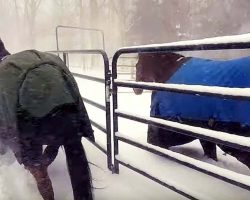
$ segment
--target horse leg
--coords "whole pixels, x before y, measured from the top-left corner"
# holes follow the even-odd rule
[[[204,152],[204,155],[208,157],[209,158],[214,159],[212,160],[218,161],[217,157],[216,148],[216,144],[214,144],[214,143],[202,140],[199,140]]]
[[[75,200],[91,200],[93,199],[92,194],[92,186],[91,175],[87,159],[80,139],[78,139],[64,145],[66,156],[67,163],[73,191],[74,199]]]
[[[22,161],[26,169],[32,174],[36,181],[38,189],[40,193],[44,200],[54,200],[54,193],[52,185],[52,183],[48,174],[47,167],[48,166],[43,165],[42,160],[42,154],[43,148],[42,150],[42,145],[31,141],[25,144],[25,142],[22,146]]]
[[[181,145],[188,143],[194,140],[195,140],[195,138],[181,134],[182,133],[177,133],[173,131],[155,126],[151,125],[148,126],[147,138],[147,142],[150,144],[158,146],[162,148],[168,149],[169,147]]]
[[[164,148],[168,149],[171,145],[170,145],[165,142],[164,144],[163,139],[164,136],[167,137],[166,134],[162,133],[164,130],[156,126],[150,125],[148,126],[147,137],[147,142],[150,144],[158,146]]]
[[[44,200],[54,200],[54,193],[52,185],[52,183],[48,174],[47,167],[45,166],[41,166],[37,167],[26,167],[34,177],[36,181],[38,189],[40,193]]]
[[[216,161],[218,161],[216,149],[216,144],[214,143],[202,140],[199,140],[204,152],[204,155]],[[216,123],[214,119],[212,118],[210,118],[207,123],[203,123],[201,124],[202,128],[203,126],[207,128],[208,127],[210,129],[215,129]]]
[[[241,152],[240,154],[234,155],[232,153],[232,157],[233,156],[242,163],[245,164],[250,170],[250,156],[249,152]]]

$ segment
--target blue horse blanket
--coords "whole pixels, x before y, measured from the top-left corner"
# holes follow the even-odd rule
[[[152,95],[151,110],[151,116],[155,117],[174,118],[179,118],[195,120],[203,120],[208,121],[211,117],[217,121],[226,122],[238,122],[244,125],[250,125],[250,101],[242,101],[229,99],[225,99],[218,97],[201,96],[171,92],[157,91]],[[225,61],[218,61],[196,58],[191,58],[178,69],[166,83],[195,85],[216,86],[236,88],[246,88],[250,87],[250,57],[245,57],[243,58]]]

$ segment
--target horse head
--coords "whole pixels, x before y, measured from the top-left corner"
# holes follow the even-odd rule
[[[185,57],[181,55],[176,53],[166,52],[161,52],[159,53],[156,52],[152,53],[139,53],[138,56],[138,61],[136,65],[136,82],[150,82],[165,83],[171,76],[179,67],[183,62],[181,62],[182,58],[186,58]],[[139,95],[142,94],[143,90],[142,88],[133,88],[135,94]]]
[[[136,65],[136,82],[154,82],[154,72],[152,67],[151,66],[152,62],[151,64],[153,58],[151,57],[154,55],[144,54],[139,54],[138,57],[138,61]],[[142,94],[143,90],[142,88],[133,88],[135,94],[139,95]]]

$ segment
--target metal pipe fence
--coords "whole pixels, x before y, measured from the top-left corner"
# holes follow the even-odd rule
[[[106,123],[105,125],[101,124],[100,123],[93,120],[91,120],[91,124],[98,129],[106,134],[107,139],[107,143],[106,144],[107,150],[106,150],[100,145],[96,143],[92,143],[103,152],[107,154],[107,165],[109,169],[111,169],[112,163],[112,158],[111,153],[112,155],[111,146],[111,127],[110,100],[111,92],[110,94],[111,88],[111,73],[109,67],[109,62],[108,57],[105,51],[98,49],[92,49],[90,50],[68,50],[48,51],[48,52],[60,55],[61,53],[63,56],[63,60],[67,65],[68,61],[69,55],[76,54],[89,54],[93,55],[94,54],[101,55],[103,59],[104,69],[104,78],[95,77],[77,73],[71,73],[76,77],[81,78],[87,80],[97,82],[104,84],[105,90],[105,105],[103,105],[91,99],[85,98],[87,97],[81,97],[84,102],[89,104],[103,111],[105,111],[106,119]]]
[[[57,51],[61,50],[60,49],[59,44],[59,30],[62,29],[76,30],[80,30],[86,32],[95,32],[100,33],[101,37],[102,46],[102,50],[105,50],[105,43],[104,34],[103,30],[91,28],[82,27],[68,26],[63,25],[59,25],[58,26],[57,25],[55,30],[56,38],[56,43]]]
[[[214,177],[229,183],[245,189],[250,190],[250,181],[242,181],[242,179],[237,179],[239,174],[231,172],[231,174],[227,173],[227,169],[222,174],[216,172],[216,166],[211,172],[209,164],[203,163],[204,167],[200,167],[194,164],[195,161],[185,162],[177,157],[172,156],[168,153],[160,151],[155,148],[151,145],[150,148],[146,145],[140,144],[130,139],[123,136],[119,133],[118,121],[118,117],[120,117],[144,123],[157,125],[158,126],[175,131],[179,133],[195,137],[239,149],[243,149],[246,151],[250,152],[250,141],[248,137],[247,140],[244,144],[236,143],[238,138],[245,139],[245,137],[237,136],[227,133],[223,134],[230,135],[231,139],[230,141],[225,141],[220,137],[216,137],[215,134],[210,135],[202,134],[202,127],[200,132],[196,132],[191,129],[184,129],[173,123],[168,124],[162,120],[160,122],[151,117],[141,117],[128,113],[119,110],[118,105],[118,87],[142,88],[144,89],[162,91],[174,92],[197,95],[203,95],[242,100],[250,100],[250,88],[240,91],[242,89],[223,88],[211,88],[204,86],[200,86],[199,88],[186,85],[186,88],[180,87],[176,84],[159,84],[118,80],[117,77],[118,59],[125,54],[138,53],[147,53],[191,51],[210,50],[242,49],[250,49],[250,34],[248,38],[241,39],[237,36],[225,37],[220,37],[220,43],[218,42],[218,38],[211,38],[207,40],[200,40],[181,42],[153,45],[146,45],[142,46],[121,48],[114,54],[112,62],[112,72],[113,116],[113,128],[114,156],[113,173],[119,173],[119,163],[169,188],[177,186],[169,184],[165,185],[158,179],[130,165],[118,158],[119,150],[119,141],[121,141],[145,150],[155,154],[160,155],[173,160],[186,166]],[[195,199],[197,198],[185,192],[172,189],[176,192],[190,199]]]

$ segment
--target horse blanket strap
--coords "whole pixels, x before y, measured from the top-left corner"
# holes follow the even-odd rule
[[[218,97],[211,97],[199,95],[183,94],[171,92],[158,91],[153,94],[151,105],[151,116],[166,117],[178,117],[185,119],[200,120],[207,121],[210,119],[214,119],[215,121],[228,122],[238,122],[246,125],[250,125],[250,119],[249,115],[250,109],[250,101],[241,101],[229,99],[225,99]],[[165,83],[194,85],[215,86],[238,88],[246,88],[250,87],[250,57],[246,57],[227,61],[218,61],[196,58],[192,58],[182,65],[170,79]]]

